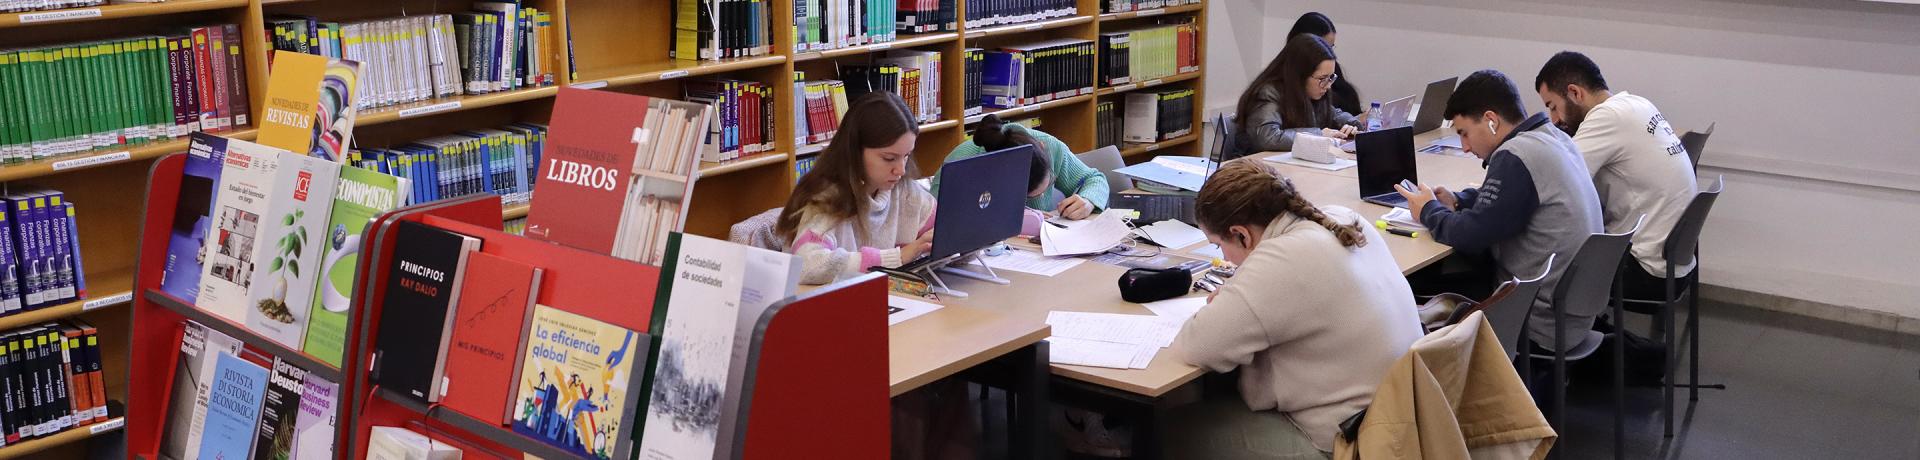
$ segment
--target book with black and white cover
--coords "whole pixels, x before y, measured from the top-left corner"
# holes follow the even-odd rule
[[[420,403],[435,403],[441,398],[446,355],[464,269],[469,253],[480,250],[481,240],[416,222],[400,222],[396,235],[393,266],[389,271],[380,327],[377,332],[371,376],[376,385],[399,392]]]
[[[167,406],[165,433],[161,440],[160,455],[176,460],[196,460],[216,361],[215,355],[240,353],[243,342],[188,319],[183,325],[180,357],[175,366],[172,389]]]
[[[295,423],[299,416],[300,402],[306,385],[307,371],[280,358],[276,358],[272,367],[260,413],[258,418],[252,460],[283,460],[291,456],[295,433]]]
[[[248,291],[253,281],[259,253],[267,252],[268,243],[255,241],[262,236],[260,230],[274,194],[276,173],[283,150],[245,141],[229,139],[216,191],[211,223],[203,240],[211,247],[204,249],[205,259],[201,267],[200,284],[194,303],[198,308],[238,324],[244,324],[246,319]]]

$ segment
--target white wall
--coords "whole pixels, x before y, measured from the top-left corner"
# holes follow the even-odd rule
[[[1208,73],[1209,109],[1229,107],[1250,76],[1279,51],[1284,34],[1302,11],[1321,11],[1334,19],[1339,29],[1337,55],[1366,100],[1385,100],[1417,92],[1428,81],[1494,67],[1518,82],[1531,110],[1544,110],[1530,85],[1541,64],[1555,51],[1582,51],[1599,62],[1612,88],[1645,95],[1658,104],[1677,130],[1697,129],[1718,122],[1703,159],[1702,178],[1725,175],[1729,189],[1718,202],[1703,239],[1706,284],[1920,318],[1920,153],[1920,5],[1806,0],[1637,0],[1598,2],[1575,0],[1417,0],[1269,1],[1249,8],[1240,0],[1219,0],[1212,6]],[[1265,16],[1260,36],[1245,24],[1254,13]]]

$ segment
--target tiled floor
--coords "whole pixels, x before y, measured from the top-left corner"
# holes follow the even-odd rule
[[[1657,388],[1629,389],[1627,408],[1628,458],[1743,459],[1920,459],[1920,337],[1902,336],[1888,332],[1729,305],[1702,304],[1701,381],[1729,385],[1727,390],[1701,390],[1699,401],[1689,411],[1684,390],[1677,392],[1675,437],[1663,438]],[[1563,430],[1560,447],[1566,458],[1613,458],[1612,391],[1607,385],[1577,385],[1570,390],[1569,429]],[[1628,321],[1636,331],[1646,331],[1644,317]]]

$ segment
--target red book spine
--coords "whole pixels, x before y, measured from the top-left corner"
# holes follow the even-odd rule
[[[191,51],[195,72],[192,77],[195,82],[196,101],[198,105],[197,119],[200,123],[200,130],[213,131],[219,129],[214,93],[213,82],[209,72],[211,64],[208,31],[205,27],[193,29],[191,37]]]
[[[211,76],[212,86],[212,100],[214,107],[216,127],[223,129],[232,126],[232,115],[229,94],[229,80],[226,47],[226,37],[221,27],[206,27],[206,32],[208,39],[207,50],[209,62],[211,66],[206,73]]]
[[[244,69],[244,62],[241,44],[243,40],[237,25],[228,24],[223,27],[226,40],[227,54],[226,61],[228,65],[227,73],[229,78],[229,100],[232,117],[231,126],[246,126],[250,124],[250,94],[247,89],[247,76]]]

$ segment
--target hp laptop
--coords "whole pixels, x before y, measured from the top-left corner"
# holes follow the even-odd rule
[[[1018,234],[1021,229],[1026,197],[1026,184],[1034,150],[1029,144],[947,163],[940,168],[943,179],[937,199],[938,209],[931,250],[922,257],[902,266],[902,270],[911,272],[993,245]]]
[[[1394,185],[1404,180],[1418,183],[1415,153],[1413,147],[1413,127],[1404,126],[1397,128],[1359,133],[1356,140],[1357,181],[1360,195],[1365,201],[1391,207],[1406,207],[1406,200],[1394,189]]]
[[[1458,77],[1451,77],[1446,79],[1433,82],[1428,85],[1421,99],[1421,105],[1416,119],[1412,125],[1414,133],[1425,133],[1441,126],[1445,106],[1457,84]]]

